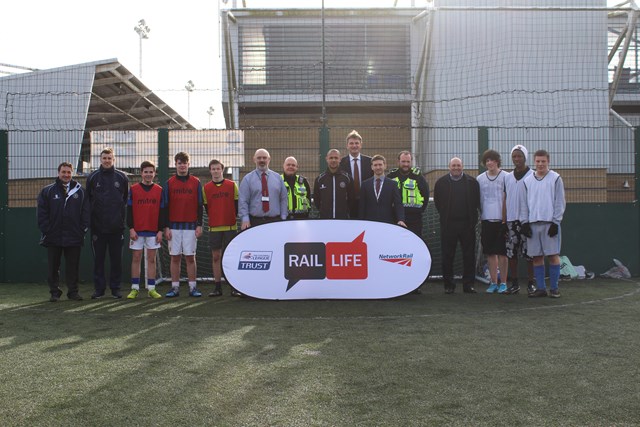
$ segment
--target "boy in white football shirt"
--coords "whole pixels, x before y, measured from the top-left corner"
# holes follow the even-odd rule
[[[527,164],[528,152],[525,146],[518,144],[513,147],[511,151],[511,158],[515,169],[505,177],[507,226],[509,231],[506,246],[509,263],[509,279],[511,285],[507,290],[506,294],[516,294],[520,291],[520,287],[518,277],[518,259],[522,258],[526,261],[528,278],[527,290],[529,294],[533,293],[536,289],[533,278],[533,268],[532,259],[527,253],[526,240],[526,236],[522,235],[519,217],[520,201],[519,197],[521,188],[526,178],[534,172]]]
[[[507,234],[505,198],[505,178],[507,174],[500,169],[501,163],[501,156],[496,150],[486,150],[482,156],[482,163],[488,170],[477,177],[480,190],[481,216],[481,240],[483,253],[487,259],[491,282],[486,293],[497,293],[504,294],[507,290],[506,282],[508,265],[506,254],[506,238]],[[500,275],[500,283],[498,283],[498,271]]]
[[[549,168],[550,154],[545,150],[537,150],[534,156],[535,172],[525,179],[522,187],[520,217],[522,225],[522,232],[527,238],[527,253],[533,257],[533,265],[537,288],[529,297],[560,297],[558,286],[560,271],[560,261],[561,233],[560,226],[566,206],[563,181],[559,174]],[[550,290],[548,295],[545,284],[545,270],[544,259],[545,255],[549,263],[549,274]]]

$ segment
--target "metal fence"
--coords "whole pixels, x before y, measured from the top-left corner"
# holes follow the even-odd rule
[[[101,138],[87,138],[72,140],[58,131],[40,132],[8,131],[8,207],[35,207],[36,194],[56,176],[56,166],[64,160],[76,165],[78,180],[82,183],[83,177],[99,166],[99,152],[106,146],[114,146],[116,150],[116,166],[129,174],[132,182],[139,180],[139,162],[150,159],[159,165],[159,181],[166,179],[173,171],[175,152],[186,151],[191,153],[191,172],[205,182],[209,181],[208,162],[215,158],[222,159],[230,176],[239,179],[254,168],[253,155],[257,148],[266,148],[271,154],[271,169],[281,171],[285,157],[293,156],[298,160],[299,172],[312,182],[326,167],[324,160],[327,148],[336,148],[346,155],[345,138],[351,128],[330,128],[324,141],[319,127],[297,128],[254,128],[241,130],[243,142],[242,150],[229,156],[229,142],[214,139],[212,131],[168,131],[167,142],[163,143],[157,131],[139,131],[145,136],[137,140],[131,137],[132,132],[104,131]],[[630,203],[636,200],[634,129],[626,127],[586,128],[443,128],[367,127],[357,129],[363,138],[363,153],[370,155],[381,154],[386,157],[389,170],[397,165],[397,154],[402,150],[413,151],[416,165],[422,170],[431,187],[447,170],[448,161],[453,155],[461,158],[468,173],[476,175],[481,167],[478,160],[484,149],[496,149],[502,156],[502,167],[508,171],[511,167],[510,150],[516,143],[525,145],[530,152],[529,164],[533,166],[533,152],[544,148],[551,153],[551,167],[560,173],[565,183],[568,203]],[[160,158],[163,152],[168,154],[166,158]]]

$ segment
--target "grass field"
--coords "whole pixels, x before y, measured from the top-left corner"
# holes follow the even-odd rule
[[[174,300],[97,300],[49,302],[46,285],[0,284],[0,426],[156,426],[369,426],[482,425],[529,426],[585,425],[589,426],[640,425],[640,284],[636,281],[597,280],[561,283],[562,299],[531,299],[523,296],[444,294],[440,282],[427,285],[423,294],[382,301],[314,301],[272,302],[228,297],[194,299],[183,296]],[[80,291],[87,299],[92,291],[85,284]]]

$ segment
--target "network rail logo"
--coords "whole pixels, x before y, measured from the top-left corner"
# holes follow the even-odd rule
[[[397,264],[409,267],[411,267],[412,262],[413,258],[413,253],[409,254],[397,254],[391,255],[379,254],[379,260],[383,261]]]

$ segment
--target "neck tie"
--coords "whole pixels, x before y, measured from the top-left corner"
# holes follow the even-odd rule
[[[354,181],[354,189],[357,195],[359,193],[360,187],[360,176],[358,164],[358,159],[354,157],[353,162],[354,160],[354,166],[353,171],[354,171],[353,175]]]
[[[381,179],[379,178],[377,178],[376,181],[376,189],[375,187],[376,192],[376,196],[378,196],[380,192],[381,183]]]
[[[67,184],[65,185],[64,186],[64,193],[65,197],[67,197],[69,192],[69,185]]]
[[[265,172],[263,172],[262,175],[262,195],[263,199],[262,204],[262,209],[265,213],[269,211],[269,202],[268,200],[264,200],[264,198],[269,196],[267,181],[267,176]]]

